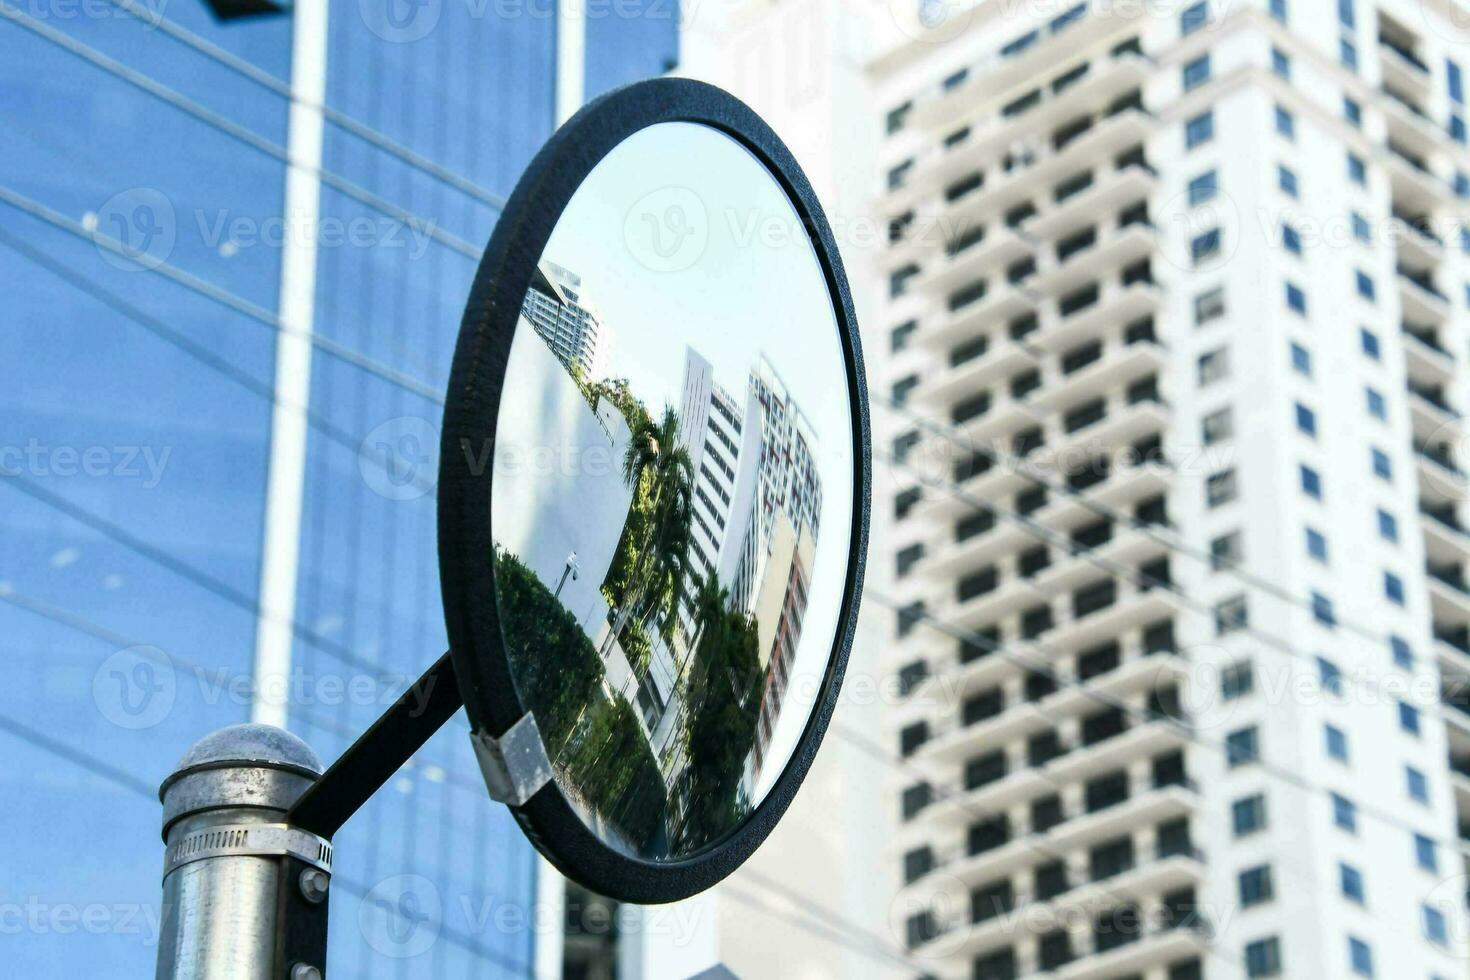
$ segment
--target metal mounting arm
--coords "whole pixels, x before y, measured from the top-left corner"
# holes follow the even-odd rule
[[[337,830],[421,748],[463,704],[450,654],[446,652],[355,741],[300,797],[286,814],[289,823],[330,840]]]

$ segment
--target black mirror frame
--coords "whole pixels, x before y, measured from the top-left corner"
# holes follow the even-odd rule
[[[849,565],[832,654],[811,717],[792,756],[765,799],[730,837],[697,853],[664,862],[643,861],[611,848],[586,826],[553,779],[522,806],[510,808],[530,840],[565,876],[616,900],[647,904],[676,901],[707,889],[739,867],[776,826],[807,773],[833,714],[855,631],[869,530],[871,465],[869,415],[859,333],[847,280],[830,226],[811,187],[789,150],[754,111],[720,88],[688,79],[664,78],[637,83],[608,93],[584,107],[555,133],[530,163],[504,208],[479,265],[459,333],[449,382],[442,435],[438,506],[439,559],[446,621],[455,672],[473,730],[498,737],[526,714],[511,674],[496,609],[490,521],[492,478],[483,466],[484,448],[493,446],[509,354],[523,300],[545,245],[571,197],[602,158],[630,135],[657,123],[700,123],[725,133],[752,152],[783,189],[808,233],[831,296],[848,375],[854,483]]]

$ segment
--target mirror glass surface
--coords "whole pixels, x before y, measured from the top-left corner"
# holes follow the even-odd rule
[[[798,745],[818,698],[834,643],[849,558],[855,475],[849,381],[832,302],[811,240],[784,191],[758,159],[724,132],[693,123],[663,123],[634,133],[597,164],[559,218],[523,302],[497,422],[492,497],[498,612],[520,701],[534,714],[561,791],[601,841],[647,862],[686,858],[727,838],[768,794]]]

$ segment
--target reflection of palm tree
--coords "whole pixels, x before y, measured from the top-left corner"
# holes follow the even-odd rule
[[[758,636],[755,621],[740,609],[733,608],[728,591],[713,574],[700,580],[694,598],[695,637],[689,654],[693,661],[684,673],[681,735],[673,768],[681,785],[677,793],[679,812],[672,830],[675,841],[685,852],[712,842],[734,828],[751,805],[741,786],[746,759],[753,747],[759,711],[758,691],[764,676],[759,661]]]
[[[634,430],[623,459],[623,477],[637,498],[641,486],[648,502],[643,516],[644,534],[625,585],[625,591],[612,637],[619,636],[634,614],[643,619],[654,613],[660,613],[659,633],[669,642],[678,628],[677,610],[684,594],[692,526],[692,498],[693,470],[691,458],[678,441],[679,419],[673,408],[666,407],[658,424],[645,414]]]

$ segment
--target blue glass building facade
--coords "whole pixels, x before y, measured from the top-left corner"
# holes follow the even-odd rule
[[[0,834],[0,959],[8,976],[147,976],[155,955],[161,858],[157,785],[192,741],[218,726],[250,719],[263,696],[255,677],[274,412],[307,413],[285,717],[329,761],[445,646],[437,583],[431,461],[412,436],[433,432],[465,295],[501,199],[557,121],[559,27],[553,3],[339,0],[328,6],[319,216],[303,230],[285,210],[294,22],[289,14],[218,23],[200,0],[75,3],[7,1],[0,18],[0,283]],[[539,925],[561,922],[536,907],[536,858],[503,809],[487,801],[459,716],[338,836],[330,963],[334,977],[523,976],[531,972]],[[652,0],[605,18],[586,14],[582,88],[588,96],[674,65],[679,27],[667,1]],[[310,239],[315,285],[309,331],[316,337],[307,404],[291,404],[276,387],[284,243]]]

